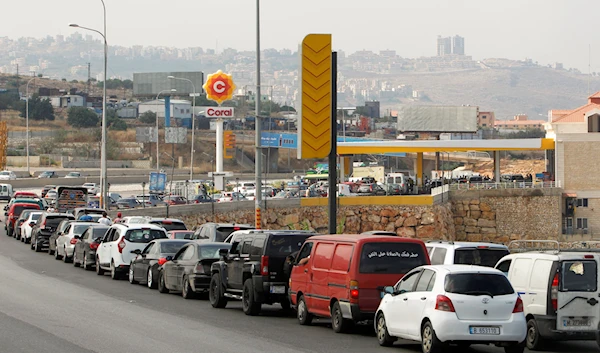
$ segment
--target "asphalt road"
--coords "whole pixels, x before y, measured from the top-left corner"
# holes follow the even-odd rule
[[[162,294],[139,285],[130,285],[126,280],[114,281],[107,276],[99,277],[92,271],[86,271],[61,262],[46,254],[30,251],[28,246],[6,236],[0,224],[0,336],[0,352],[63,353],[127,353],[136,352],[159,353],[172,352],[243,353],[356,352],[420,352],[420,346],[402,341],[392,348],[380,348],[370,326],[357,327],[352,334],[334,334],[326,320],[320,320],[308,327],[299,326],[295,318],[286,316],[278,306],[264,306],[263,315],[256,317],[247,317],[242,313],[240,303],[230,302],[226,309],[214,309],[205,300],[185,300],[178,294]],[[591,342],[569,342],[555,344],[552,352],[598,352],[597,346]],[[464,352],[504,352],[498,347],[476,346]]]

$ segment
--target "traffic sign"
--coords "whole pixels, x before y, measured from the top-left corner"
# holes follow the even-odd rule
[[[332,43],[330,34],[309,34],[304,38],[301,48],[301,59],[302,63],[301,76],[302,99],[300,124],[299,128],[298,159],[318,159],[327,157],[331,150],[331,132],[332,70]]]
[[[207,95],[207,99],[212,100],[216,102],[220,105],[225,101],[229,100],[233,97],[233,93],[236,87],[232,79],[231,75],[225,74],[220,70],[215,73],[208,75],[206,82],[203,87]]]

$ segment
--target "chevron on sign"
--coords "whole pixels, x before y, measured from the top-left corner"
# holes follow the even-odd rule
[[[299,136],[298,151],[298,159],[320,159],[328,156],[331,149],[331,133],[332,69],[332,43],[330,34],[309,34],[304,39],[301,46],[301,56],[302,66],[300,79],[302,92],[301,116],[298,129]]]

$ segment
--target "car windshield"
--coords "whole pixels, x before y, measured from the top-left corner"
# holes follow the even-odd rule
[[[232,233],[235,231],[240,230],[253,229],[252,227],[236,226],[221,226],[216,228],[216,235],[214,241],[217,242],[224,242],[227,237]]]
[[[178,252],[184,245],[188,244],[188,242],[180,241],[172,241],[164,242],[164,241],[160,243],[160,252],[164,254],[164,253],[169,254],[174,254]]]
[[[30,214],[31,218],[31,220],[38,220],[40,218],[41,214],[42,213],[32,213],[34,214]]]
[[[589,261],[562,261],[562,273],[561,290],[566,292],[571,291],[594,292],[597,290],[597,266],[596,261],[591,260]]]
[[[302,246],[307,238],[312,235],[306,234],[291,234],[289,235],[272,235],[269,240],[267,247],[266,255],[273,257],[282,257],[284,258],[294,252],[299,251]]]
[[[151,221],[150,223],[161,227],[168,231],[177,230],[187,230],[187,228],[183,222],[169,221]]]
[[[163,230],[149,229],[137,229],[133,230],[128,230],[124,238],[130,242],[137,243],[148,243],[155,239],[167,238],[166,234]]]
[[[445,291],[450,293],[468,295],[484,295],[495,296],[513,294],[514,291],[510,283],[504,274],[488,273],[455,273],[453,274],[448,274],[445,279]]]
[[[40,207],[36,208],[33,204],[31,205],[15,206],[13,210],[13,213],[15,217],[21,216],[20,215],[24,209],[40,209],[38,208]]]
[[[427,255],[425,250],[420,244],[404,242],[368,242],[363,245],[361,255],[359,269],[359,273],[386,274],[404,274],[416,267],[427,264]]]
[[[5,171],[3,171],[1,172],[0,173],[1,176],[6,176],[10,175],[10,172]]]
[[[187,232],[177,232],[173,233],[175,239],[190,239],[193,234],[192,230]]]
[[[201,260],[204,259],[218,259],[219,257],[219,253],[220,249],[230,249],[230,244],[227,244],[223,243],[225,244],[213,245],[198,245],[198,253]]]
[[[455,250],[454,263],[459,264],[476,265],[490,267],[494,267],[501,258],[509,254],[508,250],[504,248],[459,248]]]

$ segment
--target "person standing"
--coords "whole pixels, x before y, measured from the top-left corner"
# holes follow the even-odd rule
[[[107,213],[103,211],[102,216],[98,221],[98,223],[103,224],[108,226],[112,225],[112,221],[107,217]]]

